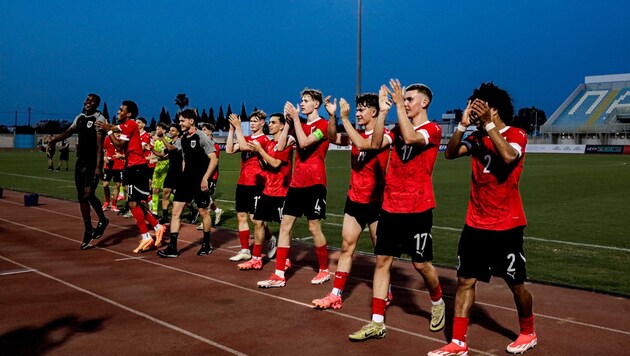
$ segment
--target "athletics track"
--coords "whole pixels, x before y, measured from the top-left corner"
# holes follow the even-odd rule
[[[388,334],[384,339],[350,343],[346,337],[369,321],[373,259],[370,255],[357,255],[344,297],[343,309],[335,311],[319,311],[311,309],[310,300],[324,296],[332,287],[331,281],[316,287],[309,283],[317,265],[312,244],[294,243],[291,253],[293,268],[289,270],[287,287],[265,291],[256,287],[256,281],[266,278],[274,270],[274,262],[266,263],[262,271],[240,271],[227,259],[240,249],[236,232],[223,229],[213,230],[212,240],[215,250],[210,256],[196,257],[200,235],[193,225],[184,224],[180,236],[181,256],[176,259],[161,259],[152,251],[139,255],[131,253],[140,238],[133,221],[107,212],[111,222],[104,236],[92,242],[92,248],[81,252],[82,224],[77,203],[41,197],[37,207],[23,207],[23,193],[5,191],[0,206],[0,355],[34,354],[119,354],[140,355],[144,354],[333,355],[422,355],[445,344],[451,332],[453,298],[456,285],[455,271],[439,268],[447,307],[447,327],[436,334],[428,330],[430,302],[421,279],[408,262],[396,260],[392,274],[394,301],[387,311]],[[533,293],[539,346],[527,355],[621,355],[630,342],[630,299],[532,283],[529,287]],[[479,283],[468,336],[470,355],[505,355],[504,348],[516,335],[518,324],[510,292],[501,280],[495,279],[489,284]],[[330,251],[330,269],[335,270],[338,251]]]

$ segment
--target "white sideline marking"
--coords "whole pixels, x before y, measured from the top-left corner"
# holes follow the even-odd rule
[[[234,355],[241,355],[245,356],[245,354],[218,343],[179,327],[132,308],[105,297],[53,276],[43,272],[35,270],[33,270],[35,273],[83,293],[89,295],[102,301],[108,303],[158,324],[212,346],[216,347]],[[25,268],[29,268],[28,266],[0,255],[0,258],[6,261]]]
[[[524,239],[544,242],[549,243],[561,244],[575,246],[598,249],[603,249],[622,252],[630,252],[629,248],[610,246],[591,244],[579,243],[567,241],[556,240],[525,236]],[[74,215],[66,214],[53,211],[38,207],[29,207],[29,209],[36,209],[55,213],[74,218],[78,218]],[[461,228],[457,228],[437,226],[433,226],[433,228],[438,229],[452,231],[461,231]],[[24,204],[4,200],[0,200],[0,202],[21,206]],[[343,224],[324,222],[325,225],[337,226],[341,226]],[[312,239],[312,236],[307,236],[302,238],[294,238],[303,241]],[[117,225],[110,225],[129,230],[134,230],[134,229]],[[327,213],[327,215],[338,217],[344,217],[342,215]],[[215,201],[232,203],[234,201],[226,200],[217,200]],[[97,222],[97,220],[93,220],[93,222]]]
[[[20,269],[18,270],[10,270],[2,272],[0,272],[0,276],[4,276],[18,274],[31,272],[35,272],[34,271],[33,269]]]
[[[630,249],[626,248],[593,244],[577,243],[568,241],[556,240],[533,237],[525,236],[523,239],[552,243],[591,248],[611,250],[613,251],[630,252]],[[22,177],[34,179],[38,179],[62,182],[68,182],[72,183],[72,181],[66,180],[33,176],[10,173],[0,172],[0,174]],[[461,228],[457,228],[437,226],[434,225],[433,228],[438,229],[452,231],[461,231]],[[228,203],[233,205],[235,202],[231,200],[219,199],[214,200],[218,202]],[[327,215],[339,218],[343,218],[344,214],[336,214],[327,212]],[[325,225],[338,226],[342,226],[342,224],[324,222]],[[12,203],[18,205],[22,204]]]
[[[114,261],[118,262],[118,261],[135,260],[143,259],[145,257],[125,257],[127,258],[123,258],[115,259]]]
[[[141,259],[136,259],[139,261],[197,277],[242,290],[271,298],[280,300],[312,309],[312,305],[295,300],[268,294],[258,290],[245,287],[225,281],[214,278],[160,263],[151,260]],[[568,319],[542,314],[534,313],[538,317],[563,322],[626,335],[630,335],[630,331],[626,331]],[[0,220],[15,225],[64,239],[79,244],[82,242],[68,237],[30,226],[0,218]],[[394,330],[402,332],[406,334],[424,339],[443,343],[444,340],[388,326],[388,328]],[[483,305],[487,307],[515,312],[515,309],[498,305],[476,301],[476,304]],[[369,320],[341,313],[337,311],[327,310],[327,311],[343,317],[368,323]],[[98,247],[98,249],[122,256],[130,257],[129,255],[104,247]],[[392,287],[414,292],[419,293],[428,293],[428,292],[396,285],[392,285]],[[470,348],[475,352],[486,355],[494,355],[492,354]],[[367,281],[367,280],[354,277],[350,277],[358,280]],[[1,254],[0,258],[4,258]],[[39,273],[35,269],[34,272]]]
[[[584,247],[598,249],[603,249],[615,251],[626,252],[630,252],[628,248],[609,246],[592,244],[580,243],[558,240],[547,239],[528,236],[524,236],[524,240],[531,240],[558,244],[562,244],[574,246]],[[458,228],[438,226],[434,225],[433,228],[435,229],[451,231],[460,232],[462,231],[462,228]],[[339,223],[323,222],[324,225],[335,226],[341,227],[343,225]],[[326,214],[330,216],[339,218],[343,218],[344,215],[340,214],[336,214],[327,212]],[[216,201],[221,202],[234,204],[234,201],[228,200],[221,200],[217,199]],[[313,237],[304,237],[303,239],[307,240]]]
[[[73,181],[72,180],[58,179],[54,178],[50,178],[35,176],[18,174],[2,172],[0,172],[0,174],[25,178],[34,179],[44,180],[51,181],[69,183],[73,183]]]

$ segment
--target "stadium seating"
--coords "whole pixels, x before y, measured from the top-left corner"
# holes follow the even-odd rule
[[[575,126],[592,125],[603,124],[607,117],[614,108],[613,103],[616,105],[630,105],[630,87],[625,87],[621,89],[603,90],[585,90],[582,94],[577,96],[557,118],[553,125],[562,126],[566,125]]]
[[[541,133],[552,136],[552,141],[558,143],[593,144],[600,143],[609,143],[613,140],[620,141],[618,134],[623,134],[627,137],[630,132],[630,74],[620,74],[616,75],[608,75],[585,77],[585,82],[577,87],[541,128]]]

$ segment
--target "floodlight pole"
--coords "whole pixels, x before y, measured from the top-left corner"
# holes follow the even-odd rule
[[[358,0],[358,18],[357,41],[357,70],[356,93],[357,96],[361,94],[361,51],[362,53],[361,46],[361,30],[362,8],[362,0]],[[355,128],[359,129],[358,119],[355,122]]]

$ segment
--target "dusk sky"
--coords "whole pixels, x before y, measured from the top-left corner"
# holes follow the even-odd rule
[[[321,89],[327,95],[353,100],[356,93],[357,29],[357,0],[177,1],[30,1],[0,0],[0,124],[13,125],[18,110],[18,125],[27,125],[27,108],[32,107],[31,124],[46,119],[72,119],[80,112],[86,94],[97,92],[108,105],[110,114],[114,114],[123,99],[133,99],[139,104],[141,116],[157,118],[163,105],[173,114],[176,110],[174,99],[178,93],[187,93],[192,107],[218,110],[220,105],[240,113],[241,101],[250,112],[255,106],[270,113],[282,110],[285,101],[299,102],[299,91],[306,87]],[[512,93],[516,108],[536,106],[550,115],[586,76],[630,73],[630,1],[498,1],[441,1],[363,0],[362,33],[362,92],[374,92],[391,78],[399,78],[404,85],[422,81],[434,91],[434,100],[428,113],[431,119],[439,118],[446,110],[464,107],[468,96],[482,81],[492,81]]]

